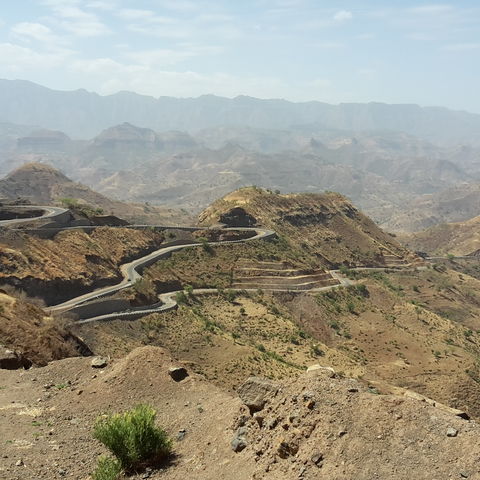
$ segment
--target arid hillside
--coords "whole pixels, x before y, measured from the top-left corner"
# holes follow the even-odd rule
[[[168,374],[169,367],[181,365],[164,350],[152,347],[143,347],[99,370],[93,371],[89,359],[68,359],[25,372],[18,383],[18,372],[2,372],[0,396],[0,425],[5,442],[0,467],[1,476],[14,480],[67,477],[86,479],[93,470],[98,456],[107,452],[92,436],[93,425],[99,413],[125,410],[141,402],[150,404],[158,411],[158,421],[174,440],[174,457],[160,469],[129,476],[133,480],[145,478],[176,480],[191,478],[207,480],[214,478],[246,480],[278,480],[332,478],[340,480],[386,478],[393,480],[445,478],[475,478],[478,468],[480,430],[477,424],[460,418],[453,413],[423,401],[401,395],[379,395],[356,380],[344,379],[328,370],[317,369],[285,382],[266,382],[268,390],[255,390],[240,397],[216,387],[202,377],[191,372],[186,379],[176,383]],[[263,407],[254,417],[248,411],[256,391]]]
[[[224,224],[231,226],[245,226],[260,225],[273,230],[288,243],[290,249],[297,252],[299,258],[315,259],[319,264],[324,266],[353,265],[385,265],[388,258],[394,257],[399,260],[414,260],[409,252],[391,236],[384,232],[370,219],[353,206],[345,197],[336,193],[312,194],[289,194],[283,195],[253,187],[238,190],[215,202],[199,215],[200,223],[205,225]]]
[[[383,229],[394,232],[417,232],[442,223],[460,222],[468,220],[478,215],[480,211],[480,184],[461,182],[460,185],[449,188],[427,195],[422,195],[404,202],[404,206],[388,209],[382,214],[383,218],[379,217]]]
[[[91,354],[90,350],[85,344],[57,319],[46,314],[38,305],[34,305],[18,292],[5,293],[5,290],[0,290],[0,368],[6,368],[17,369],[22,366],[27,368],[31,365],[43,366],[52,361],[64,358]],[[8,354],[4,353],[3,348],[9,349],[12,353]]]
[[[72,202],[90,206],[94,209],[100,209],[106,214],[111,214],[136,223],[148,223],[180,225],[190,223],[191,219],[186,213],[176,209],[137,204],[130,204],[112,200],[92,190],[86,186],[72,181],[57,169],[41,163],[30,163],[22,166],[12,172],[6,177],[0,181],[0,198],[15,199],[19,198],[24,199],[33,204],[44,205],[61,205],[62,201],[68,205]]]
[[[119,267],[123,263],[139,257],[159,248],[164,238],[162,233],[149,230],[138,230],[123,228],[100,227],[89,233],[78,231],[64,231],[59,233],[52,239],[43,239],[23,233],[17,233],[0,242],[0,285],[7,284],[24,291],[31,297],[39,297],[49,304],[54,304],[82,294],[104,285],[117,283],[121,278]]]
[[[425,252],[431,255],[449,255],[462,256],[474,254],[480,250],[480,215],[464,222],[445,223],[440,224],[416,233],[399,235],[399,240],[412,250]]]

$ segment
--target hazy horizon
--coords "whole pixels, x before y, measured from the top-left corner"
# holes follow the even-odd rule
[[[360,6],[354,0],[315,2],[311,0],[250,0],[239,4],[227,1],[119,0],[26,0],[9,6],[0,16],[0,76],[7,79],[25,79],[55,90],[75,90],[83,88],[106,96],[125,90],[154,97],[167,96],[186,98],[209,94],[230,98],[242,95],[266,99],[284,99],[294,102],[317,101],[333,104],[358,103],[417,104],[423,106],[441,106],[480,114],[480,99],[476,93],[480,74],[480,38],[479,33],[480,7],[472,0],[463,0],[453,3],[416,2],[366,1]]]

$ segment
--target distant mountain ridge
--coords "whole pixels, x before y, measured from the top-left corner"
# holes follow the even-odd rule
[[[421,107],[417,105],[389,105],[380,103],[332,105],[315,101],[299,103],[276,99],[265,100],[242,96],[231,99],[209,95],[204,95],[197,98],[150,97],[130,92],[121,92],[111,95],[103,96],[83,90],[69,91],[56,91],[25,80],[0,80],[0,121],[19,124],[38,125],[44,128],[62,131],[73,138],[90,138],[108,127],[126,122],[159,131],[168,130],[179,130],[192,132],[200,129],[231,125],[270,129],[301,129],[312,124],[317,128],[357,131],[385,130],[406,132],[439,144],[480,144],[480,115],[438,107]]]

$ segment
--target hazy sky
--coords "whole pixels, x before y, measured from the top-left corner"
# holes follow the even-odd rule
[[[457,0],[446,3],[382,0],[108,0],[5,0],[0,11],[0,77],[27,79],[52,88],[66,90],[84,88],[106,94],[124,89],[155,96],[168,95],[185,97],[211,93],[231,97],[241,94],[265,98],[284,98],[295,101],[318,100],[332,103],[379,101],[391,103],[418,103],[422,105],[441,105],[480,113],[480,2],[476,0]]]

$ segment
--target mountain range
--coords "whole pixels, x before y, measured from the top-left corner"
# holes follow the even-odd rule
[[[264,100],[240,95],[232,99],[207,94],[196,98],[151,97],[123,91],[113,95],[103,96],[82,89],[74,91],[57,91],[23,80],[0,80],[0,121],[24,125],[38,125],[46,128],[63,131],[75,138],[89,138],[106,128],[120,123],[127,122],[157,130],[184,130],[190,132],[212,127],[237,126],[247,126],[266,129],[287,129],[302,130],[306,128],[344,130],[358,132],[377,130],[402,131],[425,139],[443,144],[472,143],[479,145],[480,115],[438,107],[421,107],[417,105],[391,105],[379,103],[358,104],[350,103],[335,105],[317,102],[294,103],[278,99]]]

